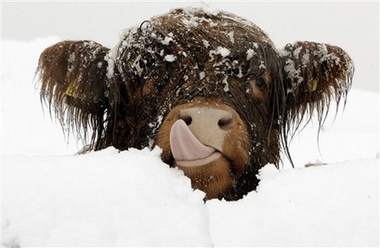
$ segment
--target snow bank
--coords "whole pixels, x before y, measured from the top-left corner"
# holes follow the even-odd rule
[[[3,160],[3,246],[45,246],[49,247],[64,246],[262,246],[359,246],[376,245],[378,241],[378,211],[379,207],[378,176],[378,159],[353,161],[345,163],[299,169],[279,171],[269,164],[260,171],[262,181],[257,190],[238,202],[229,202],[213,200],[203,204],[203,192],[191,190],[189,179],[179,170],[170,168],[159,159],[160,149],[139,151],[134,149],[118,153],[113,147],[105,150],[81,156],[29,156],[13,155],[5,156]]]
[[[261,181],[256,193],[252,193],[240,202],[229,203],[214,200],[207,203],[210,217],[210,224],[211,235],[215,246],[295,246],[372,246],[379,243],[379,182],[378,178],[379,170],[379,159],[368,159],[308,168],[279,171],[272,166],[266,166],[261,171]]]
[[[199,191],[193,192],[188,178],[179,170],[170,168],[159,159],[160,149],[151,152],[147,149],[140,151],[134,149],[120,153],[112,148],[102,151],[83,156],[54,156],[50,157],[26,156],[5,156],[3,162],[3,244],[8,246],[13,243],[22,246],[45,246],[49,247],[62,246],[174,246],[180,244],[193,245],[211,245],[207,222],[208,218],[206,208],[203,202],[204,193]]]
[[[256,192],[252,192],[238,202],[229,202],[213,200],[203,204],[203,192],[191,190],[189,179],[179,170],[170,168],[159,159],[160,149],[139,151],[135,149],[119,152],[112,148],[79,156],[72,155],[81,147],[74,137],[64,139],[58,123],[52,123],[48,115],[42,111],[38,93],[33,78],[39,55],[45,47],[57,42],[58,38],[45,38],[26,43],[11,41],[3,41],[2,102],[2,205],[2,245],[6,247],[45,246],[206,246],[308,246],[323,246],[379,246],[379,135],[378,94],[354,90],[349,93],[348,102],[344,114],[339,114],[333,126],[330,120],[321,132],[319,148],[316,144],[315,127],[312,123],[294,140],[291,149],[297,168],[291,170],[285,160],[283,170],[278,171],[270,164],[260,171],[261,182]],[[328,165],[304,168],[304,163],[319,161]],[[354,84],[367,79],[355,77]]]

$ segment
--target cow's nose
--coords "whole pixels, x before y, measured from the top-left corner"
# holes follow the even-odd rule
[[[210,146],[222,152],[222,147],[225,136],[234,126],[236,122],[233,117],[233,113],[229,111],[221,109],[210,107],[191,107],[193,108],[182,109],[179,113],[179,119],[182,119],[188,126],[191,131],[198,140],[206,146]]]

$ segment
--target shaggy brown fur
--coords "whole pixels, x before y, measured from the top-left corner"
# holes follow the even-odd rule
[[[255,189],[258,183],[257,174],[260,168],[268,163],[279,164],[281,147],[289,157],[288,144],[289,135],[299,128],[301,121],[310,119],[316,112],[321,126],[332,99],[338,104],[345,101],[353,76],[353,63],[347,54],[339,47],[311,42],[296,42],[279,51],[263,31],[251,22],[229,13],[210,14],[199,9],[176,9],[162,16],[155,17],[126,32],[117,46],[111,50],[91,41],[64,41],[46,49],[41,55],[37,72],[42,83],[41,96],[53,110],[63,125],[85,131],[91,127],[93,131],[90,149],[98,150],[110,146],[123,150],[132,147],[140,148],[157,145],[163,149],[162,160],[172,166],[176,166],[172,156],[168,138],[175,109],[201,104],[222,105],[235,111],[243,131],[227,137],[222,161],[216,161],[208,168],[204,167],[198,170],[184,169],[186,175],[191,178],[193,187],[207,192],[207,198],[223,198],[234,201]],[[218,182],[210,182],[211,175]]]
[[[48,48],[41,54],[39,61],[38,72],[42,83],[41,90],[41,98],[47,102],[50,111],[53,109],[62,126],[78,130],[80,134],[83,127],[85,136],[89,127],[93,127],[93,131],[92,142],[99,141],[103,131],[103,117],[109,105],[107,94],[106,75],[106,69],[108,65],[104,58],[109,50],[99,44],[92,41],[63,41],[58,44]]]

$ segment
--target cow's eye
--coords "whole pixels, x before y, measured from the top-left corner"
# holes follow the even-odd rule
[[[256,86],[260,88],[261,88],[266,84],[264,80],[265,79],[260,78],[257,78],[255,82]]]

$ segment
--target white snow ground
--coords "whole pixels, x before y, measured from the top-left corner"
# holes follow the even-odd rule
[[[82,146],[72,137],[65,139],[57,121],[52,122],[46,109],[42,112],[38,90],[33,79],[39,55],[44,48],[61,39],[50,37],[27,42],[2,40],[2,151],[2,245],[6,247],[55,246],[262,246],[379,246],[379,94],[354,89],[349,93],[348,102],[344,112],[340,111],[334,123],[332,114],[320,135],[319,148],[316,143],[316,124],[312,123],[292,142],[291,150],[296,166],[293,170],[286,159],[282,170],[278,171],[271,165],[266,166],[260,171],[261,182],[256,192],[252,192],[238,202],[229,202],[213,200],[203,204],[203,192],[191,190],[190,181],[179,170],[170,168],[159,159],[159,148],[152,151],[132,149],[120,152],[112,148],[79,156],[72,155]],[[378,80],[376,72],[368,72],[354,78],[354,85],[366,80]],[[325,165],[304,168],[307,162],[328,163]],[[356,71],[362,71],[366,64],[356,64]],[[359,60],[365,61],[365,52]]]

